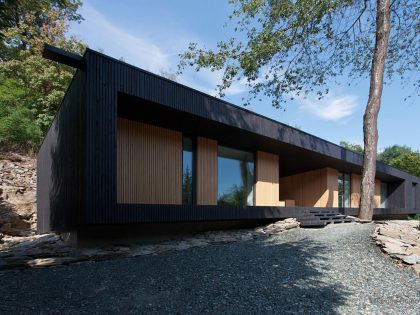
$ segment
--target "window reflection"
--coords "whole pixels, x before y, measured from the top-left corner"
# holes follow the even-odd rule
[[[254,174],[254,158],[253,153],[243,151],[225,147],[219,145],[218,150],[218,205],[236,205],[241,206],[245,205],[252,206],[254,203],[253,196]]]
[[[388,206],[388,187],[387,183],[383,182],[381,182],[381,208],[387,208]]]
[[[183,204],[189,204],[189,205],[193,203],[193,143],[192,139],[187,137],[183,137],[183,165],[182,199]]]
[[[346,173],[339,173],[338,179],[338,183],[339,203],[339,207],[342,208],[350,208],[350,193],[351,195],[350,186],[350,174]]]

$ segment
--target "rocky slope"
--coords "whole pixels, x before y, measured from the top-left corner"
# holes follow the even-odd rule
[[[2,235],[19,236],[25,236],[34,235],[36,228],[36,162],[35,158],[11,152],[4,152],[0,151],[0,239]]]

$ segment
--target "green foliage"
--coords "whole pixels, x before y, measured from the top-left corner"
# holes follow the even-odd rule
[[[411,153],[406,153],[399,156],[391,160],[389,164],[392,166],[417,176],[420,176],[420,153],[418,152],[415,152]]]
[[[183,175],[182,192],[182,198],[183,204],[191,204],[193,203],[192,196],[193,182],[193,178],[191,170],[187,167]]]
[[[384,149],[384,151],[379,154],[377,159],[382,162],[388,164],[390,164],[392,160],[404,154],[409,154],[413,152],[411,148],[407,146],[394,145]]]
[[[218,198],[218,204],[221,205],[231,205],[242,206],[247,204],[247,196],[246,187],[242,186],[233,185],[228,192],[222,195]]]
[[[83,53],[85,45],[76,38],[66,36],[69,25],[69,21],[82,19],[77,11],[81,1],[75,0],[49,1],[45,0],[39,1],[22,0],[4,2],[11,5],[9,9],[17,14],[17,20],[9,23],[6,28],[3,23],[0,30],[2,38],[0,46],[1,55],[0,68],[0,88],[3,92],[0,98],[0,143],[10,146],[18,146],[28,148],[33,148],[37,146],[51,123],[60,103],[64,96],[74,72],[70,67],[44,59],[42,55],[43,45],[47,43],[79,54]]]
[[[363,154],[364,150],[362,146],[358,144],[352,144],[346,141],[340,141],[340,146],[341,146],[345,148],[360,154]]]
[[[382,153],[378,154],[377,160],[392,166],[409,173],[420,177],[420,152],[413,151],[413,149],[407,146],[403,145],[394,145],[384,149]],[[359,145],[350,143],[346,141],[340,141],[340,145],[348,149],[358,153],[363,154],[363,148]]]
[[[218,43],[215,49],[201,47],[196,43],[190,43],[188,50],[180,56],[179,72],[188,67],[193,67],[198,71],[205,68],[215,71],[223,70],[223,77],[217,88],[222,97],[234,81],[245,79],[251,93],[245,101],[245,105],[261,94],[271,98],[273,106],[280,108],[287,98],[316,93],[320,98],[328,92],[328,86],[335,77],[343,74],[355,78],[369,75],[373,57],[375,34],[376,1],[324,0],[304,0],[300,1],[278,0],[229,0],[233,7],[233,11],[229,19],[228,27],[233,27],[234,36]],[[406,1],[392,1],[391,20],[392,28],[386,65],[386,74],[389,79],[397,75],[417,89],[420,85],[419,69],[420,51],[419,28],[420,2],[412,0]],[[406,73],[414,73],[413,77],[405,77]]]
[[[9,79],[0,78],[0,144],[22,148],[32,148],[38,143],[41,135],[41,132],[37,125],[33,123],[34,119],[34,115],[32,111],[27,108],[24,103],[26,98],[25,91],[20,88],[16,82]]]
[[[72,21],[81,21],[82,17],[77,11],[81,5],[81,0],[4,0],[0,2],[0,52],[1,60],[9,60],[15,58],[18,54],[20,50],[30,49],[28,41],[39,36],[44,31],[43,26],[54,24],[54,19]],[[18,27],[23,24],[25,24],[25,20],[28,14],[33,15],[32,28],[22,28],[21,38],[10,38],[7,34],[10,29]],[[52,18],[47,12],[52,10],[59,15]]]
[[[410,220],[416,220],[420,221],[420,214],[415,214],[413,215],[409,215],[408,218]],[[420,230],[420,224],[417,228]]]

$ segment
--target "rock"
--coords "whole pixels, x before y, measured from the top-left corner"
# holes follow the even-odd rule
[[[416,275],[420,277],[420,264],[415,264],[417,265],[413,265],[412,267]]]
[[[399,258],[405,262],[407,264],[411,265],[420,264],[420,256],[414,255],[410,255],[408,256],[399,256]]]
[[[420,231],[418,228],[419,224],[417,221],[401,220],[395,220],[391,221],[386,221],[379,223],[372,236],[378,245],[382,247],[382,250],[394,258],[396,258],[409,265],[420,265]]]
[[[50,257],[48,258],[43,258],[33,259],[26,262],[26,265],[32,267],[45,267],[58,265],[67,264],[72,262],[79,261],[80,260],[74,257]]]

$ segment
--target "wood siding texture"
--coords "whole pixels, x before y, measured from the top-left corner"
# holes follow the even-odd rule
[[[351,176],[351,208],[359,208],[360,204],[360,197],[361,179],[361,175],[352,173]]]
[[[280,206],[279,197],[279,159],[278,155],[273,154],[260,151],[257,151],[256,156],[256,173],[255,196],[255,206]]]
[[[375,179],[374,199],[374,208],[380,208],[381,206],[381,181],[379,179]]]
[[[182,134],[179,132],[129,120],[118,118],[117,125],[117,203],[169,204],[182,204]]]
[[[352,173],[351,176],[351,208],[359,208],[360,204],[360,199],[361,179],[361,175]],[[380,208],[381,202],[381,182],[379,179],[375,179],[375,183],[374,204],[374,208]]]
[[[330,168],[324,168],[280,178],[280,200],[286,200],[290,199],[295,201],[295,206],[312,207],[338,207],[338,171]]]
[[[197,205],[217,205],[217,151],[218,145],[216,140],[201,137],[197,137],[196,150],[196,201]]]

